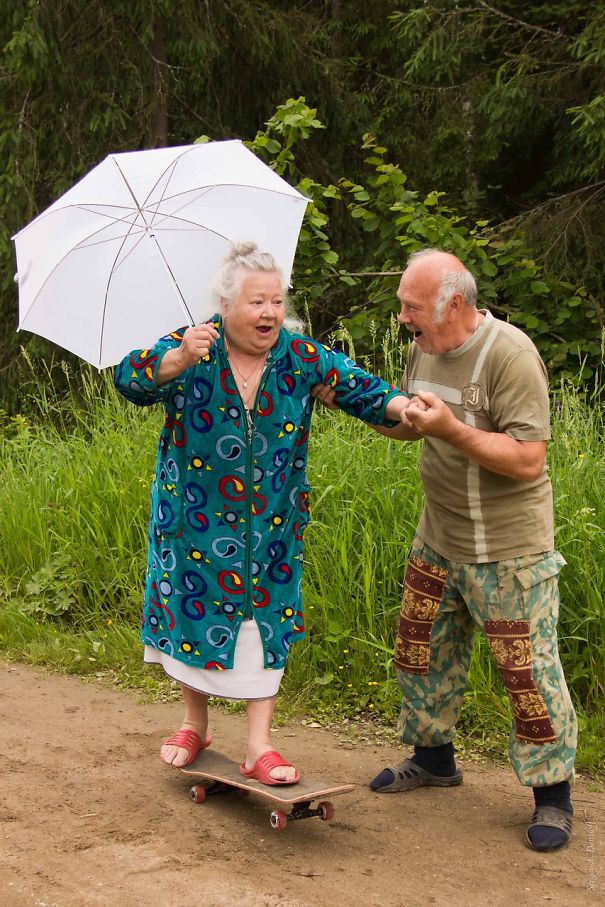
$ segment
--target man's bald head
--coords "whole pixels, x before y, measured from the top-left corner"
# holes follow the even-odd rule
[[[434,301],[433,317],[437,322],[441,319],[448,302],[454,294],[459,293],[466,305],[475,308],[477,299],[477,290],[475,281],[473,276],[459,259],[451,253],[439,249],[429,248],[412,253],[408,261],[406,272],[415,279],[421,280]]]
[[[416,266],[433,274],[439,274],[443,275],[450,272],[462,271],[466,270],[462,262],[454,254],[438,249],[432,248],[428,248],[412,253],[409,258],[407,267],[410,268]]]
[[[440,354],[458,348],[475,332],[483,317],[476,311],[477,291],[475,281],[472,275],[455,255],[438,249],[426,249],[412,255],[402,276],[397,294],[402,307],[397,320],[410,332],[422,351],[429,354]]]

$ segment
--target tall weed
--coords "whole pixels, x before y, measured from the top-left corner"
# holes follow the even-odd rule
[[[120,622],[136,629],[141,605],[149,504],[149,486],[162,414],[158,408],[140,408],[127,404],[115,393],[109,375],[90,372],[61,400],[46,394],[29,401],[24,413],[0,424],[0,514],[0,590],[13,606],[10,636],[14,637],[14,606],[26,624],[59,636],[67,627],[80,633],[83,640],[103,638],[95,630]],[[398,708],[399,694],[391,659],[405,562],[422,504],[422,491],[418,475],[419,444],[397,444],[343,414],[319,409],[314,417],[309,460],[312,518],[306,537],[304,587],[309,637],[292,651],[284,687],[290,695],[337,713],[374,712],[394,721]],[[570,383],[555,389],[549,462],[554,487],[557,546],[569,564],[561,573],[560,649],[567,677],[588,739],[590,721],[601,721],[605,682],[605,480],[604,415],[598,387],[590,400]],[[462,722],[466,734],[504,751],[511,711],[487,646],[478,638],[472,660]],[[368,365],[394,380],[400,374],[404,353],[393,332],[377,339]],[[13,652],[6,636],[0,633],[0,648]],[[354,352],[349,336],[339,337]],[[102,653],[89,655],[95,665]]]

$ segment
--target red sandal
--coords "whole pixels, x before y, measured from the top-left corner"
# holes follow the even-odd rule
[[[164,745],[173,745],[184,749],[188,752],[188,757],[187,761],[177,767],[181,768],[186,766],[193,762],[200,750],[208,748],[211,744],[213,736],[209,736],[203,741],[198,733],[190,729],[182,728],[171,737],[165,741]]]
[[[259,756],[253,766],[248,770],[243,762],[240,766],[240,773],[244,776],[252,780],[256,780],[267,785],[289,785],[297,783],[301,777],[297,769],[295,776],[292,780],[282,780],[271,777],[270,772],[274,768],[283,766],[292,767],[291,763],[284,760],[278,752],[274,751],[267,751]]]

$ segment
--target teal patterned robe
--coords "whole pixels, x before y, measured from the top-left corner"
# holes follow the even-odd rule
[[[255,618],[261,632],[265,668],[283,668],[291,645],[305,637],[301,587],[304,531],[309,519],[309,487],[306,476],[308,440],[314,401],[309,392],[320,381],[334,386],[339,408],[369,423],[385,424],[384,407],[399,391],[364,371],[343,354],[305,336],[282,329],[268,359],[256,399],[251,429],[226,355],[220,316],[212,319],[220,335],[207,357],[162,387],[156,385],[157,371],[164,353],[180,344],[185,327],[159,340],[152,349],[133,351],[116,367],[115,384],[120,393],[137,405],[163,404],[167,415],[160,437],[152,491],[142,641],[189,665],[210,669],[232,669],[236,636],[244,618]]]

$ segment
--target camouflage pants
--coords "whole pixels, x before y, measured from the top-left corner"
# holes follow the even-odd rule
[[[397,673],[403,696],[400,723],[402,741],[412,745],[437,746],[453,740],[462,705],[475,630],[478,626],[486,636],[512,706],[513,718],[509,747],[511,763],[520,783],[529,786],[547,786],[573,777],[578,726],[559,659],[556,629],[559,609],[558,574],[565,561],[556,551],[483,564],[460,564],[444,559],[416,536],[407,566],[395,657]]]

